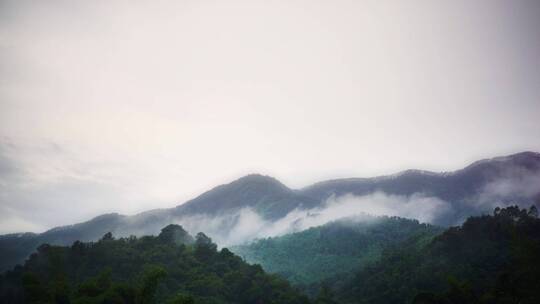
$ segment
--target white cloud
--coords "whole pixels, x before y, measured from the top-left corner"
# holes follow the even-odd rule
[[[522,168],[507,168],[503,178],[496,179],[486,184],[474,197],[470,199],[470,203],[482,208],[491,210],[497,207],[502,207],[517,204],[519,200],[524,198],[528,199],[532,199],[540,197],[540,172],[527,170]],[[523,207],[530,207],[528,206],[520,206]]]
[[[381,192],[378,192],[364,196],[345,195],[340,197],[332,197],[321,207],[307,210],[295,209],[282,218],[274,222],[265,220],[252,209],[246,208],[234,213],[216,216],[196,215],[181,218],[175,221],[191,233],[202,231],[209,235],[221,246],[228,246],[238,244],[258,238],[270,237],[307,229],[325,224],[329,222],[349,217],[357,217],[357,220],[362,220],[362,216],[369,215],[382,216],[380,215],[396,216],[415,219],[428,223],[438,216],[451,211],[450,205],[446,202],[435,197],[431,197],[420,194],[414,194],[410,196],[390,195]],[[365,216],[364,220],[374,220]]]

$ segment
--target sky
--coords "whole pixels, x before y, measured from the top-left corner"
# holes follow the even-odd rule
[[[0,232],[42,231],[55,226],[80,222],[105,212],[131,214],[150,209],[176,206],[212,187],[255,172],[274,176],[292,188],[299,188],[324,179],[384,175],[410,168],[444,171],[456,170],[475,160],[528,150],[540,152],[540,1],[465,0],[281,1],[10,1],[0,0]]]

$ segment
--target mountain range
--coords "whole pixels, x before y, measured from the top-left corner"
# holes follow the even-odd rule
[[[290,225],[292,230],[300,230],[311,226],[301,224],[325,212],[326,208],[341,203],[340,198],[348,197],[348,204],[357,205],[366,204],[372,194],[386,195],[385,201],[396,201],[385,210],[392,212],[400,209],[400,203],[411,204],[405,217],[415,217],[414,212],[425,212],[424,207],[434,201],[433,209],[437,211],[429,219],[430,224],[445,226],[460,225],[468,216],[491,212],[496,205],[504,206],[515,204],[521,206],[540,205],[540,153],[524,152],[517,154],[478,161],[460,170],[440,173],[418,170],[407,170],[393,175],[368,178],[352,178],[323,181],[301,189],[291,189],[272,177],[255,174],[248,175],[230,183],[218,186],[174,208],[152,210],[130,216],[118,214],[105,214],[79,224],[57,227],[42,233],[19,233],[0,236],[0,270],[8,269],[21,262],[42,243],[68,245],[75,241],[95,241],[108,231],[118,236],[158,234],[161,228],[172,223],[182,224],[190,232],[203,231],[214,238],[219,245],[229,245],[261,236],[265,237],[292,231],[283,225]],[[257,233],[247,233],[241,229],[243,221],[248,220],[260,223]],[[275,224],[274,230],[265,229],[271,224]],[[238,236],[231,240],[230,235]]]

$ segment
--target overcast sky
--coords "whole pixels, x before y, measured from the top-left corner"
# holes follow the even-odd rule
[[[153,208],[175,206],[209,188],[252,172],[272,175],[291,187],[302,187],[321,179],[389,174],[409,167],[440,171],[455,170],[474,160],[528,150],[540,151],[540,1],[434,1],[352,1],[255,1],[0,1],[0,233],[19,231],[39,231],[59,225],[74,223],[105,212],[133,213]]]

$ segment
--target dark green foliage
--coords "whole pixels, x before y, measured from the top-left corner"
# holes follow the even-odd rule
[[[22,264],[32,252],[36,251],[38,246],[45,243],[53,245],[62,245],[67,246],[78,240],[83,241],[98,241],[107,231],[116,231],[123,221],[125,217],[117,214],[104,214],[89,221],[69,226],[54,228],[43,233],[39,234],[28,233],[20,234],[12,234],[0,236],[0,271],[5,271],[12,268],[17,264]]]
[[[162,242],[168,243],[181,244],[190,244],[194,242],[193,237],[179,225],[171,224],[162,229],[159,238]]]
[[[341,281],[347,278],[345,274],[354,272],[379,259],[384,248],[403,241],[413,236],[420,236],[428,240],[443,230],[430,225],[421,224],[417,221],[394,217],[373,217],[365,215],[361,217],[348,218],[296,233],[283,236],[259,240],[248,245],[232,247],[233,251],[244,258],[249,262],[261,264],[266,271],[279,274],[285,277],[293,283],[298,285],[319,283],[330,278]]]
[[[384,252],[380,261],[360,271],[350,283],[339,290],[339,298],[345,302],[364,303],[404,303],[408,302],[421,303],[540,303],[540,269],[538,261],[540,257],[540,221],[537,217],[536,207],[526,211],[515,206],[502,209],[497,208],[492,216],[471,217],[460,227],[450,228],[425,246],[418,247],[414,238]]]
[[[177,294],[177,295],[170,299],[167,303],[170,304],[194,304],[195,302],[195,301],[192,296],[188,295],[181,294]]]
[[[138,238],[133,237],[115,239],[108,233],[96,243],[76,242],[70,247],[42,245],[38,249],[23,266],[18,266],[0,277],[0,303],[131,303],[136,304],[159,303],[187,304],[210,303],[308,303],[307,299],[289,286],[287,282],[278,277],[265,274],[259,265],[250,266],[226,249],[218,250],[210,238],[201,233],[197,235],[196,242],[179,226],[172,225],[163,229],[161,234],[156,237],[149,236]]]
[[[199,232],[196,236],[195,247],[195,255],[199,260],[204,261],[211,259],[215,252],[216,252],[217,248],[216,244],[212,243],[212,240],[203,233]]]
[[[319,293],[316,298],[315,300],[315,304],[336,304],[339,303],[335,301],[335,297],[331,289],[325,284],[323,284],[320,289]]]
[[[262,240],[233,249],[251,259],[260,259],[266,267],[299,282],[316,282],[307,289],[317,304],[357,303],[474,304],[540,303],[540,222],[537,209],[533,207],[527,210],[516,207],[497,208],[492,215],[469,218],[461,227],[452,227],[441,233],[439,228],[400,218],[377,218],[347,219],[286,236]],[[96,243],[75,242],[69,247],[41,245],[26,263],[0,276],[0,303],[124,303],[128,304],[165,303],[173,304],[228,303],[309,303],[308,299],[300,294],[277,274],[267,275],[259,265],[249,265],[226,248],[219,251],[210,238],[201,232],[194,239],[178,225],[169,225],[157,236],[133,237],[116,239],[108,232]]]
[[[157,266],[149,266],[145,271],[140,284],[139,303],[144,304],[149,304],[154,302],[154,295],[159,283],[163,279],[167,276],[167,272],[161,267]]]

